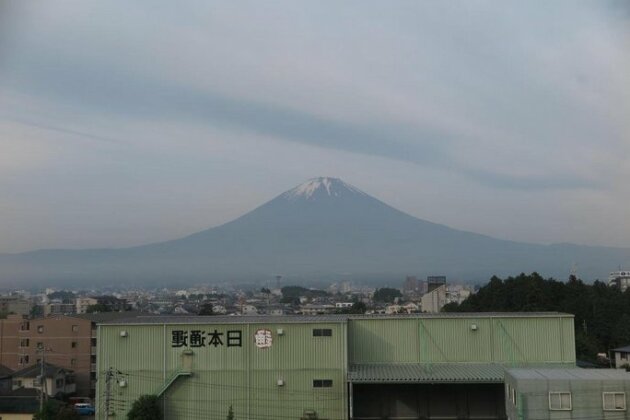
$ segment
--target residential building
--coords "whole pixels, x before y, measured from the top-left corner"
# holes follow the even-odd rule
[[[42,384],[45,393],[50,397],[61,397],[76,393],[76,385],[74,379],[74,374],[72,370],[65,369],[55,365],[45,362],[43,367],[39,364],[32,365],[17,371],[12,374],[12,390],[15,391],[21,388],[28,389],[37,389],[41,391]],[[43,369],[43,377],[40,375]]]
[[[90,306],[96,305],[99,301],[95,298],[91,297],[77,297],[75,301],[76,311],[77,314],[85,314]]]
[[[131,317],[138,314],[129,312],[124,313],[108,312],[107,313],[74,315],[70,316],[60,315],[31,319],[22,316],[12,315],[4,320],[0,320],[0,363],[13,370],[20,370],[38,363],[41,358],[42,349],[46,350],[45,360],[66,370],[72,370],[75,378],[77,396],[93,396],[95,391],[96,369],[96,322],[124,317]]]
[[[43,310],[44,316],[65,315],[71,315],[76,313],[76,303],[68,303],[56,302],[52,301],[43,305]]]
[[[616,348],[611,350],[611,357],[614,364],[615,368],[619,369],[623,369],[630,368],[630,345],[624,347]]]
[[[108,372],[115,379],[110,390],[116,397],[116,404],[109,405],[108,418],[123,418],[139,395],[158,394],[161,399],[168,420],[225,419],[231,406],[236,418],[357,420],[407,418],[412,419],[506,420],[504,383],[506,370],[513,366],[532,367],[564,367],[576,369],[573,315],[557,313],[442,313],[405,315],[235,316],[194,317],[153,316],[99,323],[98,362],[99,380]],[[97,419],[105,419],[105,380],[97,381]]]
[[[441,310],[447,302],[447,288],[446,284],[433,284],[434,287],[429,287],[429,291],[421,297],[421,308],[423,312],[432,313],[436,313],[441,311]]]
[[[305,304],[300,307],[300,312],[305,315],[313,315],[332,314],[336,312],[338,308],[334,305],[330,304]]]
[[[33,305],[28,300],[13,296],[0,296],[0,313],[9,314],[27,315],[30,314]]]

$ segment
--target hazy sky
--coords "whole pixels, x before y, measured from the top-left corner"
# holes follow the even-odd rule
[[[0,1],[0,253],[45,248],[73,248],[135,245],[182,236],[232,219],[306,179],[320,175],[335,176],[415,216],[459,228],[510,239],[543,243],[566,242],[630,247],[630,3],[624,0],[456,1],[154,1]]]

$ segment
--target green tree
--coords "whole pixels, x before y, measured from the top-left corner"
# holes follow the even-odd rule
[[[365,314],[367,307],[364,302],[355,302],[351,307],[347,308],[345,308],[339,311],[340,314]]]
[[[396,297],[402,297],[402,293],[398,289],[392,288],[380,288],[375,291],[373,298],[374,301],[379,302],[386,303],[390,303],[394,301]]]
[[[159,399],[159,397],[155,395],[142,395],[135,401],[127,415],[127,420],[163,420],[163,415]]]
[[[235,420],[232,404],[231,406],[230,404],[228,412],[226,419],[227,420]]]
[[[200,308],[198,314],[199,315],[203,316],[207,316],[214,315],[213,309],[213,305],[210,303],[204,303]]]
[[[89,313],[96,313],[111,312],[111,310],[108,306],[103,304],[97,303],[98,304],[90,305],[86,308],[86,312]]]
[[[34,420],[53,420],[58,411],[58,403],[53,400],[49,400],[44,403],[42,408],[35,413],[33,417]]]
[[[34,420],[79,420],[80,418],[79,414],[72,407],[68,406],[57,400],[52,400],[52,399],[45,402],[42,409],[35,413],[33,417]]]
[[[630,315],[626,313],[621,316],[614,327],[612,337],[613,335],[612,347],[618,347],[630,345]]]
[[[80,420],[81,418],[77,411],[72,407],[67,405],[60,407],[59,411],[56,414],[53,419],[56,420]]]

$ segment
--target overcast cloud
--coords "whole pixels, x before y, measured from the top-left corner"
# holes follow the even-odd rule
[[[228,221],[308,178],[321,175],[336,176],[411,214],[432,221],[501,238],[542,243],[563,242],[630,247],[630,7],[626,1],[426,1],[208,2],[46,1],[0,0],[0,253],[35,249],[125,246],[171,239]]]

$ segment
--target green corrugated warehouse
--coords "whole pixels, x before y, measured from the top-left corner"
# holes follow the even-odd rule
[[[572,315],[557,313],[476,313],[472,314],[421,314],[405,316],[284,316],[140,317],[98,325],[98,348],[97,419],[124,418],[134,400],[144,394],[160,394],[166,419],[225,419],[231,405],[235,419],[392,419],[449,418],[506,419],[504,381],[505,369],[530,366],[549,367],[575,367],[574,327]]]

